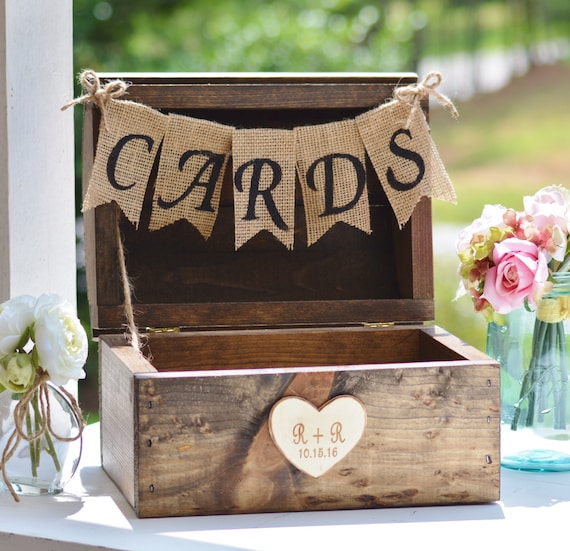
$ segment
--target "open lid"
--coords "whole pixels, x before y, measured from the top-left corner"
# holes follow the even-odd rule
[[[431,201],[424,197],[401,230],[373,168],[366,167],[372,231],[370,235],[340,222],[308,248],[302,197],[297,181],[295,212],[295,245],[290,251],[268,232],[261,232],[236,251],[234,245],[234,223],[231,158],[226,167],[219,213],[210,238],[206,239],[185,219],[153,232],[148,229],[157,167],[151,175],[138,229],[133,226],[114,202],[84,212],[87,283],[94,335],[121,332],[125,324],[123,288],[118,259],[119,235],[124,243],[127,272],[133,287],[132,300],[136,323],[142,332],[147,328],[203,328],[264,327],[361,324],[367,322],[420,322],[434,319]],[[144,104],[165,113],[176,113],[241,128],[290,128],[350,119],[391,99],[394,87],[417,82],[414,74],[346,74],[156,74],[100,75],[101,81],[119,78],[130,83],[126,99]],[[100,123],[99,109],[86,104],[83,134],[83,177],[85,190],[92,170]],[[422,108],[427,112],[428,102],[422,100]]]

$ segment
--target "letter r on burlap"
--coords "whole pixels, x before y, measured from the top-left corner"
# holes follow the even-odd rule
[[[289,130],[260,128],[235,130],[233,136],[233,162],[235,225],[235,246],[236,250],[261,231],[266,229],[289,249],[293,249],[294,237],[295,178],[295,153],[293,132]]]

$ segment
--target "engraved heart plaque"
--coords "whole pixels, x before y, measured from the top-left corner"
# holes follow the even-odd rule
[[[318,478],[340,461],[355,447],[363,434],[367,419],[365,407],[360,401],[352,396],[344,395],[330,400],[319,409],[306,400],[296,397],[285,397],[274,405],[270,413],[269,428],[271,436],[276,446],[290,463],[306,474]]]

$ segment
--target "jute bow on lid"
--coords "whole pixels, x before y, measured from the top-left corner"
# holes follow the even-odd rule
[[[434,71],[427,73],[423,80],[416,84],[396,88],[394,92],[394,98],[401,103],[411,106],[411,110],[405,128],[409,128],[414,115],[420,105],[420,101],[428,96],[432,96],[442,105],[449,108],[453,117],[457,119],[459,114],[452,101],[446,96],[436,90],[443,80],[441,73]]]
[[[108,129],[105,117],[106,108],[110,100],[122,97],[127,92],[128,84],[121,80],[114,80],[109,82],[102,86],[99,78],[95,71],[89,69],[82,72],[79,77],[79,81],[86,93],[64,105],[60,110],[64,110],[72,106],[89,102],[93,103],[100,109],[102,122],[107,130]]]

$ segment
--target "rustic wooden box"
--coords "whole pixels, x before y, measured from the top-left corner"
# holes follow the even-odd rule
[[[85,213],[87,266],[92,322],[100,342],[102,464],[140,517],[341,509],[491,502],[499,498],[499,364],[439,327],[423,323],[434,318],[430,200],[423,199],[401,231],[372,169],[368,173],[373,232],[371,236],[339,223],[312,247],[306,248],[301,200],[297,206],[295,250],[288,251],[268,234],[260,234],[236,252],[234,248],[230,175],[224,183],[221,213],[208,242],[185,220],[155,232],[148,232],[148,215],[135,230],[113,203]],[[155,75],[121,76],[132,83],[128,98],[159,109],[241,127],[289,128],[353,117],[391,98],[394,86],[415,82],[415,75]],[[363,404],[367,418],[364,433],[352,451],[321,476],[314,477],[296,468],[276,447],[267,428],[270,409],[285,396],[301,396],[319,407],[339,394],[353,396]],[[117,260],[117,231],[124,237],[128,272],[134,284],[134,309],[138,326],[149,334],[144,359],[125,340],[122,289]],[[84,175],[89,178],[100,121],[98,110],[87,105],[84,128]]]

